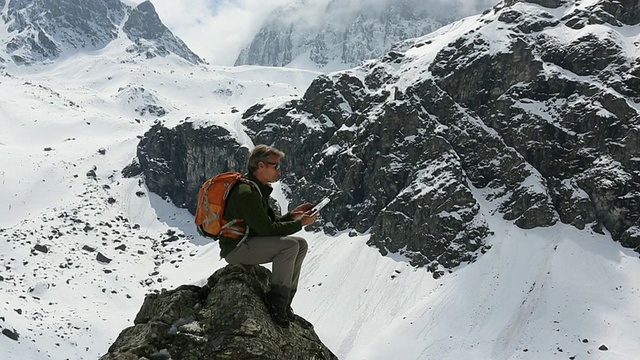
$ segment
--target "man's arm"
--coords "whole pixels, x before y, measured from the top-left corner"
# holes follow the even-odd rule
[[[241,217],[244,221],[244,224],[249,226],[258,236],[285,235],[290,235],[302,229],[302,222],[291,218],[286,221],[281,217],[281,221],[272,221],[267,211],[263,206],[262,198],[260,194],[252,189],[250,185],[239,184],[237,201],[238,209],[242,215]]]

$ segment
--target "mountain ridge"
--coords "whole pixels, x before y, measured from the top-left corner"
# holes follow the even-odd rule
[[[62,0],[54,2],[45,0],[31,1],[14,0],[4,1],[0,3],[2,11],[2,19],[6,28],[7,38],[2,38],[2,53],[7,58],[3,62],[10,61],[18,65],[24,65],[51,61],[63,56],[71,56],[79,51],[91,51],[101,49],[123,36],[131,42],[126,48],[126,52],[135,56],[149,59],[158,56],[165,56],[172,53],[193,64],[202,64],[203,60],[189,49],[185,43],[174,35],[160,20],[151,1],[145,1],[132,8],[119,0],[104,0],[99,2],[84,0]]]

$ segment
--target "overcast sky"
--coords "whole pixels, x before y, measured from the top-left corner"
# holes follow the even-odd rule
[[[182,39],[192,50],[212,64],[217,65],[233,65],[241,48],[249,44],[254,35],[258,32],[264,20],[274,8],[286,4],[302,0],[151,0],[164,24],[176,35]],[[473,14],[487,8],[499,0],[423,0],[433,4],[434,9],[446,10],[456,3],[466,7],[465,12]],[[395,1],[393,0],[342,0],[348,2],[353,6],[380,6],[381,2]],[[303,0],[310,4],[310,8],[323,8],[318,3],[326,4],[331,0]],[[130,4],[138,4],[143,0],[124,0]]]

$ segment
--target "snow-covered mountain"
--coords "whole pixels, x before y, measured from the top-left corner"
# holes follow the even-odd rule
[[[354,66],[365,60],[376,58],[388,51],[396,42],[426,34],[442,26],[467,15],[469,5],[458,1],[451,1],[446,5],[439,5],[438,1],[409,0],[391,1],[375,1],[371,2],[351,0],[311,1],[299,1],[277,8],[267,20],[249,46],[241,50],[235,65],[252,65],[308,67],[312,64],[316,67],[324,69],[346,68]],[[485,10],[497,1],[474,1],[474,9]]]
[[[474,189],[482,189],[504,217],[523,229],[555,225],[558,221],[601,233],[608,232],[616,242],[640,252],[640,178],[638,118],[638,75],[637,34],[633,30],[640,17],[627,15],[618,2],[598,1],[583,3],[555,1],[541,5],[524,2],[504,2],[476,18],[467,18],[426,36],[406,41],[380,59],[348,71],[319,76],[301,98],[282,104],[256,104],[243,115],[249,136],[255,141],[277,145],[280,149],[296,154],[285,177],[294,202],[333,195],[333,210],[325,211],[323,228],[329,232],[352,230],[370,234],[370,244],[379,248],[382,254],[397,253],[409,258],[413,265],[429,267],[436,277],[461,263],[472,261],[488,250],[484,241],[492,232],[481,213]],[[138,155],[151,189],[193,210],[195,195],[204,178],[201,172],[180,170],[198,168],[197,157],[184,163],[185,154],[206,152],[206,144],[219,142],[211,139],[203,146],[192,140],[161,149],[152,143],[168,143],[171,138],[196,139],[181,127],[169,132],[152,129],[141,144]]]
[[[9,1],[1,0],[0,45],[0,66],[5,62],[10,61],[20,64],[27,64],[60,58],[73,56],[79,52],[100,50],[115,42],[126,44],[126,51],[134,56],[150,57],[161,56],[173,53],[194,64],[202,63],[200,57],[195,54],[162,23],[151,2],[145,1],[133,8],[119,0],[48,0],[26,1],[15,0]]]
[[[389,251],[385,257],[371,245],[372,231],[363,231],[370,207],[353,208],[348,198],[337,199],[322,215],[325,229],[331,220],[341,227],[328,234],[302,231],[311,244],[294,309],[313,323],[320,338],[340,359],[547,359],[551,358],[634,359],[640,351],[640,263],[637,252],[614,241],[604,218],[617,218],[630,230],[637,187],[637,148],[639,7],[637,1],[509,1],[482,16],[471,17],[432,34],[409,41],[395,51],[354,70],[320,77],[318,72],[262,67],[223,68],[191,63],[175,53],[149,57],[127,52],[133,42],[124,36],[95,49],[83,48],[69,56],[19,66],[8,57],[0,74],[0,324],[0,352],[5,359],[95,359],[104,353],[122,329],[131,325],[146,293],[202,282],[226,263],[218,258],[218,246],[195,235],[192,214],[152,191],[154,177],[125,177],[122,172],[138,155],[138,146],[152,128],[218,130],[242,149],[268,139],[287,150],[286,180],[276,184],[274,195],[281,208],[324,190],[301,185],[303,171],[323,179],[339,174],[342,187],[358,195],[419,186],[421,198],[411,199],[406,192],[390,198],[379,225],[409,211],[430,215],[421,201],[432,198],[455,210],[432,212],[453,223],[466,221],[468,213],[456,201],[469,199],[473,217],[490,230],[482,240],[485,251],[471,263],[464,262],[436,280],[427,268],[411,266],[409,253]],[[531,147],[544,160],[556,143],[574,147],[577,155],[585,154],[590,171],[580,176],[581,157],[539,169],[522,148]],[[545,172],[557,169],[571,177],[566,183],[571,207],[560,210],[552,196],[528,197],[559,188],[547,184]],[[582,220],[585,226],[563,220],[560,214],[594,215]],[[544,227],[515,226],[543,220],[546,214],[558,214]],[[421,168],[402,169],[396,166],[417,155]],[[451,200],[437,190],[448,184],[461,192]],[[402,185],[384,174],[413,174],[417,175]],[[535,202],[508,202],[516,191]],[[358,179],[382,179],[363,190]],[[589,200],[612,206],[593,212]],[[509,69],[523,78],[511,85]],[[470,157],[486,150],[497,157]],[[545,123],[557,138],[545,138]],[[523,66],[540,64],[534,75]],[[430,230],[428,216],[418,222]],[[593,122],[581,125],[586,113]],[[438,126],[421,128],[420,121]],[[3,1],[3,15],[11,2]],[[326,189],[334,184],[318,181]],[[580,133],[573,126],[587,126]]]

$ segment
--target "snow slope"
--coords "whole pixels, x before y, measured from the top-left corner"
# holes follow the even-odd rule
[[[8,70],[0,74],[0,290],[0,351],[4,359],[95,359],[104,354],[121,330],[131,325],[146,293],[187,283],[200,284],[225,262],[219,259],[218,246],[195,235],[191,215],[146,190],[144,183],[123,177],[120,172],[135,157],[138,138],[157,120],[173,126],[188,118],[201,124],[220,124],[235,132],[250,147],[239,120],[243,110],[257,101],[276,102],[300,96],[317,73],[290,69],[250,67],[229,68],[188,66],[172,57],[142,62],[119,61],[119,48],[105,49],[99,54],[87,54],[53,65]],[[310,247],[294,309],[313,323],[321,339],[341,359],[635,359],[640,352],[640,266],[637,254],[612,242],[609,236],[562,225],[525,231],[496,216],[494,203],[482,202],[482,212],[494,233],[487,242],[493,247],[474,263],[460,267],[436,281],[426,270],[413,268],[399,256],[381,257],[377,250],[366,246],[367,234],[340,233],[335,236],[305,232]],[[144,111],[151,105],[162,107],[167,114],[159,118]],[[278,183],[275,196],[287,207]],[[485,199],[480,188],[475,198]]]

